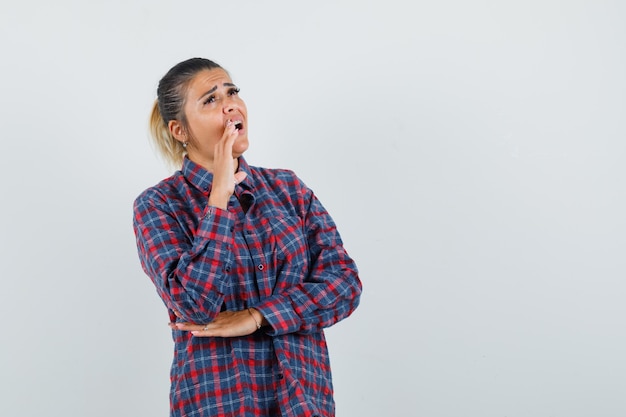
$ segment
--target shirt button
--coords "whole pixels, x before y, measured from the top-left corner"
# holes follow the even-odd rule
[[[259,264],[258,267],[258,268],[261,272],[264,268],[264,265],[263,264]]]
[[[278,373],[278,376],[277,374],[278,379],[282,380],[284,377],[283,373]]]
[[[230,266],[227,266],[223,269],[227,272],[230,272],[231,269]]]

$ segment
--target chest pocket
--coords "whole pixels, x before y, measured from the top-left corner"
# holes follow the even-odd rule
[[[271,265],[270,278],[273,282],[273,293],[302,282],[306,277],[308,269],[308,247],[303,221],[298,217],[277,215],[269,218],[267,225],[269,234],[269,240]]]

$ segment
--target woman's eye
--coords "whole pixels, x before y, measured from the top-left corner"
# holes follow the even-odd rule
[[[215,96],[212,95],[208,97],[204,102],[204,104],[209,104],[215,102]]]
[[[238,95],[238,94],[240,91],[240,89],[235,87],[235,88],[230,89],[229,91],[229,95],[233,96],[234,95]]]

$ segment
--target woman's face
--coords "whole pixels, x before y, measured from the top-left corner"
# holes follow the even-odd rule
[[[213,165],[214,146],[222,139],[228,121],[232,121],[238,128],[238,135],[233,145],[233,159],[241,156],[247,149],[249,145],[247,131],[247,110],[244,102],[238,95],[239,90],[234,84],[226,72],[221,69],[213,69],[199,72],[189,84],[185,101],[184,109],[189,129],[186,133],[179,121],[171,121],[169,127],[175,138],[184,142],[188,142],[187,147],[188,158],[210,170]]]

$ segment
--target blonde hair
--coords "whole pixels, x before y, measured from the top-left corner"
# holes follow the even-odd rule
[[[185,98],[188,87],[195,75],[204,70],[223,69],[219,64],[204,58],[191,58],[172,67],[160,81],[157,90],[157,99],[152,109],[149,125],[152,138],[161,156],[172,166],[178,168],[182,165],[186,151],[182,143],[171,135],[168,124],[173,120],[179,121],[185,133],[189,131],[184,111]]]
[[[179,168],[182,164],[183,160],[186,153],[185,149],[180,141],[174,138],[163,118],[159,109],[159,105],[158,100],[155,100],[150,117],[149,126],[152,139],[160,154],[172,168]]]

